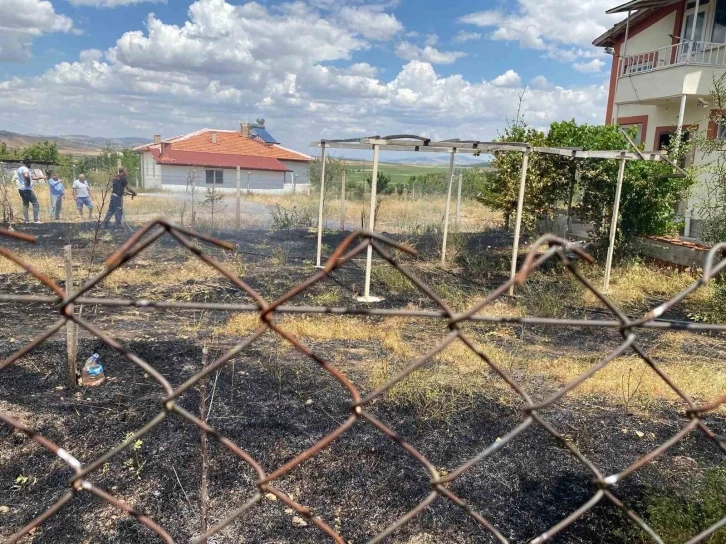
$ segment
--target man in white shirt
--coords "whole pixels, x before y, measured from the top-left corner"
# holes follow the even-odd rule
[[[23,161],[23,166],[17,169],[16,174],[16,181],[19,193],[21,197],[23,205],[23,213],[25,222],[29,223],[29,207],[32,203],[33,209],[34,223],[40,223],[39,218],[39,204],[36,196],[33,190],[35,184],[35,180],[40,178],[34,177],[30,169],[31,161]]]
[[[89,212],[89,219],[92,217],[93,205],[90,195],[90,189],[84,174],[80,174],[78,179],[74,181],[72,188],[74,198],[78,212],[81,217],[83,216],[83,206],[85,205]]]

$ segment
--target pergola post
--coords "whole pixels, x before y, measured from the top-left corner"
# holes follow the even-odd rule
[[[515,228],[513,244],[511,268],[510,278],[513,279],[516,274],[518,252],[522,218],[526,179],[531,148],[527,147],[523,153],[520,178],[520,183],[516,216],[515,223]],[[514,295],[514,285],[512,284],[509,290],[510,295]]]
[[[462,190],[463,174],[459,172],[458,178],[457,201],[456,205],[455,218],[455,225],[458,233],[461,228],[460,222],[461,218]]]
[[[606,261],[606,265],[604,279],[604,290],[607,291],[609,287],[610,278],[615,242],[619,213],[619,209],[626,158],[622,157],[619,164],[615,198],[613,206],[613,210],[610,229],[609,244]]]
[[[377,180],[380,148],[380,144],[373,144],[373,159],[371,185],[371,195],[369,221],[369,230],[373,231],[375,227],[375,214],[377,190]],[[368,303],[382,301],[380,297],[370,296],[370,290],[371,272],[373,248],[369,245],[367,250],[364,291],[364,296],[356,298],[358,301]]]
[[[443,237],[441,255],[441,266],[445,265],[449,222],[450,209],[452,189],[454,174],[454,169],[456,148],[453,148],[451,152],[448,179],[449,177],[448,190],[445,211],[443,231]]]
[[[239,165],[236,168],[236,220],[235,222],[237,230],[240,230],[241,226],[241,170]]]
[[[321,178],[320,185],[319,208],[318,221],[317,244],[317,253],[316,266],[321,268],[322,241],[323,221],[324,194],[325,186],[325,173],[326,151],[325,142],[321,142]]]

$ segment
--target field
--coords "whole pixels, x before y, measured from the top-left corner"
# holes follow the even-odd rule
[[[408,181],[411,176],[420,176],[432,173],[437,173],[446,174],[448,171],[448,166],[434,166],[407,164],[379,163],[379,172],[389,176],[394,184]],[[372,169],[372,162],[349,162],[348,163],[348,171],[352,182],[363,182],[371,175]]]
[[[350,395],[304,353],[269,331],[206,381],[209,424],[249,452],[270,473],[334,429],[350,414]],[[60,334],[0,373],[0,411],[20,420],[67,449],[86,466],[159,414],[161,391],[153,379],[88,333],[81,332],[80,358],[99,352],[109,379],[101,388],[70,388],[65,385],[65,336]],[[369,411],[394,429],[445,474],[507,434],[524,420],[521,398],[482,360],[456,341],[372,404]],[[420,502],[430,492],[429,475],[402,447],[361,421],[326,448],[275,482],[279,489],[320,516],[350,543],[366,542]],[[631,352],[626,352],[541,414],[605,474],[616,474],[685,428],[684,405],[656,373]],[[513,543],[531,540],[575,511],[594,495],[593,475],[541,426],[534,425],[450,486]],[[88,479],[157,521],[182,543],[199,534],[200,478],[200,431],[173,414],[136,444],[106,462]],[[696,430],[610,490],[662,534],[665,542],[684,542],[726,514],[725,451]],[[415,358],[427,352],[450,332],[445,321],[408,316],[285,315],[275,317],[278,326],[335,366],[365,394],[381,386]],[[260,324],[256,314],[86,306],[82,315],[154,366],[175,388],[201,369],[203,346],[215,357],[246,338]],[[544,400],[592,366],[623,341],[617,330],[592,327],[502,324],[478,321],[463,324],[467,336],[537,401]],[[507,279],[510,236],[497,228],[497,215],[469,202],[470,231],[452,236],[448,266],[437,266],[439,235],[395,225],[406,201],[391,200],[381,228],[419,249],[419,257],[399,257],[456,311],[467,309]],[[250,302],[250,298],[167,238],[106,279],[89,296],[187,302]],[[270,301],[314,274],[315,234],[304,228],[221,230],[214,231],[237,248],[234,252],[202,248]],[[30,521],[64,493],[72,470],[22,434],[0,426],[0,541]],[[723,333],[646,329],[639,332],[639,342],[663,371],[699,404],[713,401],[726,391],[726,346]],[[76,278],[99,273],[103,261],[129,234],[123,231],[102,232],[97,240],[93,221],[17,227],[40,238],[34,247],[14,240],[1,242],[63,285],[62,245],[73,244]],[[81,493],[28,537],[26,542],[156,542],[160,539],[141,524],[92,495]],[[608,314],[598,300],[554,264],[534,273],[513,298],[504,297],[486,309],[485,315],[605,319]],[[330,542],[328,537],[269,494],[252,510],[210,539],[209,543]],[[626,261],[614,270],[611,298],[631,317],[642,314],[695,281],[693,274]],[[450,503],[440,498],[386,541],[409,544],[496,542],[492,535]],[[209,444],[209,520],[212,525],[243,504],[255,492],[256,472],[212,439]],[[556,537],[555,542],[648,542],[647,537],[614,506],[604,501]],[[7,357],[57,319],[52,305],[0,302],[4,325],[0,331],[0,357]],[[353,300],[363,286],[363,262],[356,258],[293,300],[292,305],[363,308]],[[382,260],[375,260],[372,289],[385,309],[433,310],[434,303]],[[0,293],[44,294],[45,290],[7,260],[0,261]],[[706,286],[662,318],[686,321],[713,303],[716,287]],[[154,197],[145,196],[127,203],[131,227],[156,210]],[[195,386],[178,399],[184,409],[199,416],[201,391]],[[724,406],[702,418],[720,437],[726,434]],[[323,252],[329,256],[345,234],[326,231]],[[577,265],[594,282],[601,281],[601,266]],[[252,196],[248,202],[273,209],[280,201]],[[723,529],[711,542],[725,542]],[[424,213],[437,224],[438,211]]]
[[[289,229],[311,228],[317,224],[319,200],[318,195],[301,192],[293,195],[243,194],[241,205],[241,227],[251,229]],[[414,234],[442,228],[446,205],[446,197],[434,195],[415,199],[393,195],[383,197],[377,213],[377,230],[398,234]],[[155,190],[140,193],[134,200],[127,196],[124,201],[124,213],[127,220],[138,225],[161,215],[191,226],[192,206],[190,193]],[[236,201],[235,195],[227,193],[220,194],[221,199],[212,206],[207,202],[207,190],[197,190],[195,196],[196,225],[203,229],[222,230],[235,227]],[[325,228],[340,229],[343,208],[345,216],[345,228],[349,230],[368,225],[369,200],[347,200],[344,209],[341,200],[336,195],[325,200],[324,219]],[[483,228],[491,228],[501,221],[501,214],[489,210],[476,201],[468,198],[462,200],[461,221],[458,230],[462,232],[474,232]],[[62,222],[76,223],[88,221],[88,212],[84,211],[84,219],[79,218],[70,194],[63,201]],[[35,191],[39,200],[41,221],[49,221],[49,196],[46,187],[40,186]],[[12,189],[10,196],[16,221],[22,220],[22,207],[17,192]],[[97,220],[97,211],[108,204],[99,190],[92,190],[92,197],[95,204],[94,220]],[[454,222],[455,205],[452,201],[451,214],[452,229],[457,228]]]

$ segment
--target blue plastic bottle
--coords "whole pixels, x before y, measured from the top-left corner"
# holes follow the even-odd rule
[[[82,385],[87,386],[97,386],[104,382],[105,378],[103,366],[99,363],[100,357],[96,352],[92,356],[87,359],[82,370]]]

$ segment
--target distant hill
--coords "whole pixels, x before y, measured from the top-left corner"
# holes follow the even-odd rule
[[[0,130],[0,141],[5,143],[10,149],[23,148],[44,141],[55,142],[60,153],[75,155],[94,155],[99,153],[108,142],[114,148],[121,149],[150,143],[151,140],[138,137],[111,138],[95,137],[84,135],[66,135],[54,136],[28,135]]]

